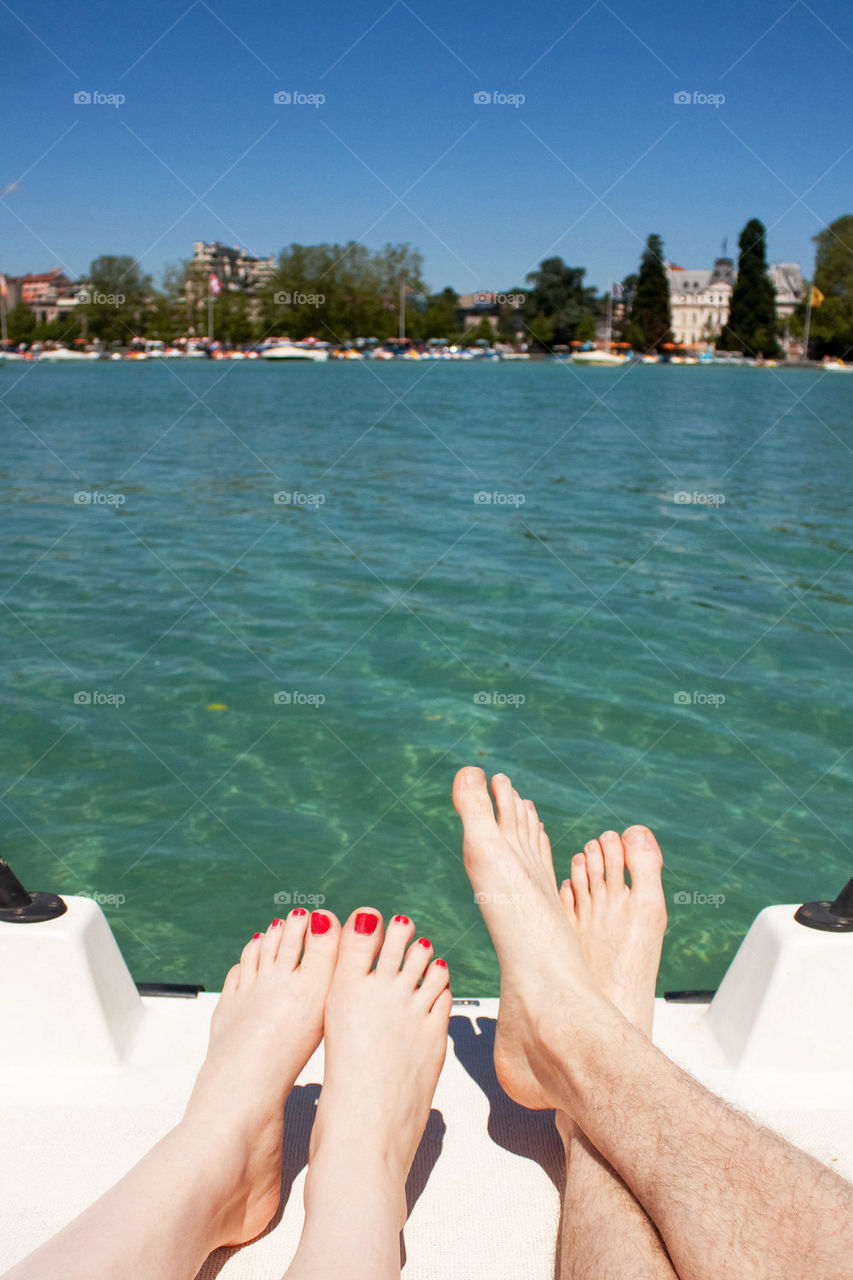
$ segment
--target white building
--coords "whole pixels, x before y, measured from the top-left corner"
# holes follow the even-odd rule
[[[252,292],[273,280],[276,269],[274,257],[256,258],[238,246],[230,247],[220,242],[195,242],[191,269],[203,275],[212,273],[218,277],[224,291]]]
[[[776,313],[780,321],[790,317],[805,297],[807,288],[800,265],[795,263],[772,263],[768,269],[768,275],[776,291]]]
[[[673,340],[677,344],[708,347],[712,345],[727,322],[735,276],[734,262],[728,258],[717,258],[712,270],[702,269],[687,269],[668,263],[666,270],[669,285]]]

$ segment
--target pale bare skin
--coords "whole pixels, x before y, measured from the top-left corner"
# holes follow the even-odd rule
[[[253,939],[227,977],[212,1022],[209,1050],[181,1123],[116,1185],[66,1228],[6,1275],[10,1280],[191,1280],[214,1248],[250,1242],[268,1226],[279,1204],[284,1105],[294,1082],[326,1031],[326,1075],[312,1139],[303,1234],[287,1280],[324,1280],[339,1274],[351,1280],[400,1280],[399,1232],[405,1218],[405,1181],[426,1124],[445,1053],[451,1004],[447,966],[425,938],[413,942],[414,926],[407,917],[395,917],[385,936],[381,916],[371,908],[360,908],[342,928],[328,911],[308,915],[300,908]],[[356,930],[358,916],[376,921],[373,933]]]
[[[306,1219],[300,1246],[287,1274],[288,1280],[327,1280],[333,1276],[346,1276],[348,1280],[400,1280],[399,1232],[406,1218],[405,1181],[429,1116],[431,1102],[445,1056],[452,1001],[445,962],[434,959],[428,939],[414,940],[414,925],[405,917],[395,917],[384,932],[381,916],[372,908],[361,908],[344,926],[338,964],[326,1004],[325,1033],[326,1070],[313,1133],[305,1195]],[[359,914],[377,919],[374,933],[357,933],[354,922]]]
[[[501,969],[501,1002],[495,1049],[496,1072],[506,1092],[523,1106],[554,1109],[574,1118],[590,1145],[617,1174],[658,1230],[680,1280],[846,1280],[853,1255],[853,1187],[826,1167],[728,1106],[664,1056],[597,986],[578,937],[580,902],[573,923],[558,890],[548,847],[533,834],[530,810],[526,825],[516,818],[513,839],[500,826],[515,804],[509,779],[494,779],[500,818],[497,822],[482,770],[471,767],[459,771],[454,786],[454,803],[463,821],[465,864],[497,952]],[[597,1275],[635,1276],[631,1256]],[[621,963],[617,985],[626,990],[627,966]],[[630,892],[640,906],[639,873]]]
[[[122,1180],[57,1235],[9,1272],[7,1280],[129,1280],[192,1280],[209,1254],[219,1246],[245,1243],[266,1229],[279,1204],[284,1104],[299,1073],[322,1040],[323,1010],[337,957],[341,928],[330,912],[314,913],[327,923],[323,932],[311,932],[308,913],[299,909],[247,943],[239,963],[229,971],[212,1022],[209,1049],[183,1118]]]

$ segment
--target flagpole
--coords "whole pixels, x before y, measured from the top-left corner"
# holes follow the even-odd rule
[[[808,285],[808,297],[804,331],[802,360],[808,361],[808,347],[811,316],[814,285],[811,281]]]
[[[7,340],[6,300],[5,292],[0,292],[0,338],[5,347]]]
[[[401,279],[400,290],[399,328],[399,337],[401,340],[405,339],[405,299],[407,283],[407,279],[404,275]]]
[[[209,287],[208,308],[208,342],[212,344],[213,340],[214,325],[213,318],[213,308],[214,298],[212,288]]]

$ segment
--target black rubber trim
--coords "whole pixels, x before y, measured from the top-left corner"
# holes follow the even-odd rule
[[[716,994],[715,990],[687,989],[664,992],[665,1001],[671,1003],[696,1004],[705,1004],[710,1002]]]
[[[200,992],[204,992],[206,988],[202,985],[160,982],[137,982],[136,986],[140,996],[153,996],[160,997],[194,999]]]

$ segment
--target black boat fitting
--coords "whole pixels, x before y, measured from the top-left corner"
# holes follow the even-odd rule
[[[56,894],[40,892],[30,893],[25,889],[5,860],[0,857],[0,921],[20,924],[44,922],[59,917],[67,911],[66,903]]]
[[[825,901],[808,903],[801,906],[795,914],[795,920],[804,926],[824,931],[841,932],[853,932],[853,879],[852,877],[832,903]]]

